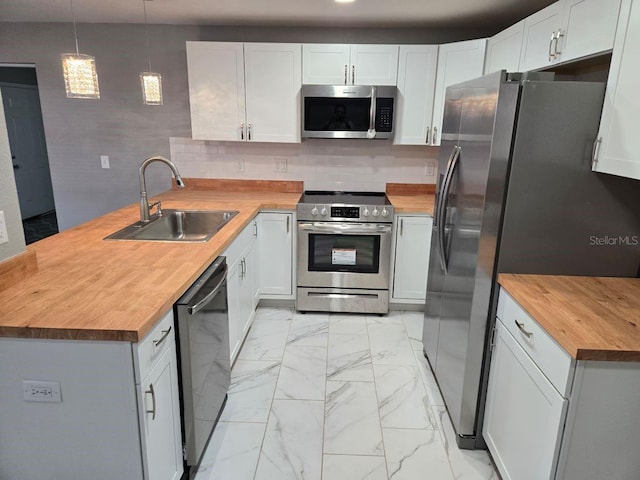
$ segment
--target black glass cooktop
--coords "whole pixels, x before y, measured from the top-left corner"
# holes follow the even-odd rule
[[[335,204],[358,205],[391,205],[384,192],[352,192],[330,191],[325,191],[309,190],[304,193],[299,203],[312,204]]]

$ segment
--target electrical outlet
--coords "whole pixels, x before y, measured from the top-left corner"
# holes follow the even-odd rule
[[[245,170],[245,164],[244,159],[238,159],[236,162],[236,172],[244,172]]]
[[[435,171],[435,167],[433,163],[426,163],[425,166],[425,176],[434,176]]]
[[[110,169],[109,156],[105,155],[100,155],[101,167],[104,169]]]
[[[8,238],[8,234],[7,232],[5,219],[3,211],[0,211],[0,244],[8,243],[9,239]]]
[[[275,158],[275,172],[281,173],[285,173],[287,172],[287,168],[288,160],[289,159],[281,157],[279,158]]]
[[[28,402],[37,402],[58,403],[62,403],[61,394],[60,382],[33,381],[23,380],[23,384],[24,400]]]

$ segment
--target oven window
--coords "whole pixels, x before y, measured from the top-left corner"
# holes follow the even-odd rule
[[[379,273],[380,235],[350,235],[328,234],[309,234],[309,252],[308,271],[371,273]]]
[[[323,97],[305,97],[304,102],[305,113],[304,116],[304,131],[360,131],[365,132],[369,129],[370,123],[371,98],[345,98]]]

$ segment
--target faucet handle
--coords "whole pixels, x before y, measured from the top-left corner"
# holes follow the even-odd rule
[[[149,211],[154,207],[156,207],[156,213],[158,217],[162,216],[161,200],[156,202],[151,204],[149,204]]]

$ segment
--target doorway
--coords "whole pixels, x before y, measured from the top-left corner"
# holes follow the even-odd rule
[[[3,107],[6,121],[13,166],[24,230],[26,243],[29,244],[58,232],[57,220],[41,109],[35,67],[30,65],[10,66],[0,66],[0,90],[2,94]]]

